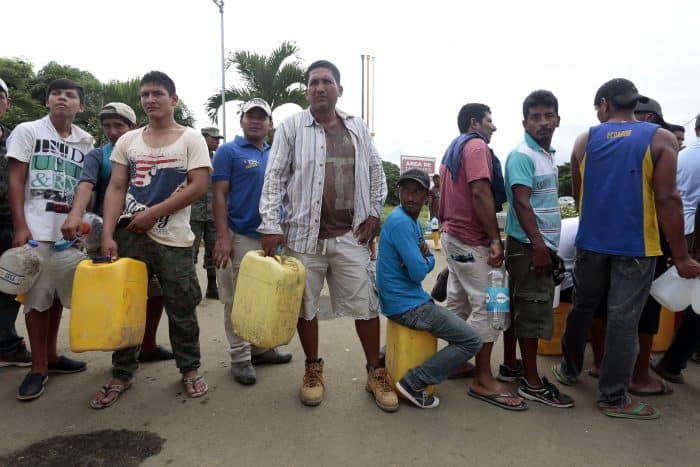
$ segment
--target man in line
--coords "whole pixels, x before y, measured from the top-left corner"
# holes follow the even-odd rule
[[[206,298],[215,299],[219,298],[217,283],[216,270],[212,261],[214,247],[216,240],[216,232],[213,211],[212,183],[210,180],[205,196],[193,203],[191,209],[190,223],[195,237],[193,248],[194,264],[197,264],[201,240],[204,239],[205,250],[204,261],[203,265],[207,273],[207,287],[205,295]],[[211,127],[207,127],[200,130],[206,142],[210,157],[212,158],[220,143],[223,138],[217,128]]]
[[[641,312],[638,327],[639,350],[628,389],[630,394],[640,396],[672,394],[673,390],[671,386],[660,380],[653,377],[650,372],[650,361],[654,335],[659,331],[661,306],[653,297],[649,296]],[[591,345],[593,349],[594,357],[593,365],[589,371],[590,376],[596,377],[599,373],[599,367],[605,352],[604,344],[605,340],[606,317],[605,308],[599,307],[594,316],[594,320],[591,330]],[[664,119],[661,107],[656,100],[649,98],[649,102],[639,102],[635,108],[634,115],[637,120],[658,125],[664,129],[670,129]],[[656,262],[653,279],[659,278],[666,270],[669,256],[668,245],[662,231],[660,238],[662,255],[656,258]]]
[[[682,221],[682,204],[675,185],[677,144],[674,135],[656,125],[634,120],[634,109],[638,102],[648,102],[648,98],[641,96],[631,81],[619,78],[604,83],[596,92],[594,104],[600,124],[589,129],[576,140],[571,159],[573,190],[579,204],[580,220],[576,243],[577,254],[574,275],[576,290],[562,341],[563,360],[552,369],[561,384],[575,384],[582,369],[586,338],[596,309],[607,296],[607,324],[604,355],[600,370],[598,407],[603,414],[618,418],[655,419],[660,415],[657,409],[629,397],[627,390],[639,349],[637,329],[641,313],[648,296],[657,258],[661,253],[657,218],[670,246],[672,258],[681,276],[689,278],[700,276],[700,264],[689,257],[681,229]]]
[[[396,383],[396,389],[419,408],[433,408],[439,406],[439,399],[425,391],[429,385],[438,384],[447,378],[455,369],[474,356],[481,346],[481,341],[477,333],[464,320],[443,307],[436,305],[421,285],[424,278],[434,268],[435,259],[424,240],[422,227],[417,220],[428,196],[430,183],[428,174],[418,169],[409,169],[401,175],[397,185],[400,203],[386,219],[381,233],[377,266],[377,283],[382,313],[389,319],[410,328],[429,332],[439,338],[446,340],[448,344],[420,366],[409,370],[403,378]]]
[[[221,146],[217,151],[213,161],[213,196],[214,218],[216,225],[216,240],[213,257],[213,264],[218,270],[222,290],[235,291],[239,269],[244,256],[250,251],[261,249],[260,234],[256,229],[260,224],[259,204],[270,147],[266,141],[267,134],[272,127],[272,116],[269,104],[262,99],[255,98],[245,103],[241,109],[240,125],[244,136],[238,136],[232,141]],[[234,334],[231,323],[233,293],[219,297],[224,304],[224,323],[231,361],[231,372],[236,382],[246,385],[255,384],[257,378],[254,365],[269,363],[288,363],[292,357],[291,353],[280,352],[275,349],[260,349]]]
[[[506,164],[506,188],[509,204],[505,230],[507,235],[506,258],[506,267],[509,273],[509,283],[514,332],[519,344],[523,363],[523,376],[520,381],[518,393],[522,397],[554,407],[565,408],[574,406],[574,400],[561,392],[544,377],[540,378],[537,366],[537,347],[539,338],[550,340],[553,332],[553,315],[552,308],[555,286],[552,274],[552,267],[559,244],[561,221],[558,200],[558,174],[551,142],[555,129],[559,126],[558,101],[550,91],[538,90],[528,95],[523,104],[523,126],[525,130],[524,140],[509,154]]]
[[[378,406],[385,411],[398,410],[398,398],[386,379],[386,370],[379,362],[380,329],[378,310],[370,306],[369,254],[367,244],[377,233],[387,191],[381,160],[361,119],[348,115],[336,108],[336,104],[343,91],[337,66],[325,60],[311,63],[305,74],[309,108],[283,121],[275,135],[260,202],[262,247],[266,255],[274,255],[278,245],[285,242],[291,254],[305,264],[306,280],[301,314],[297,329],[306,357],[306,367],[300,397],[303,404],[313,406],[320,404],[324,395],[323,361],[318,355],[318,317],[319,299],[324,280],[328,281],[333,311],[337,315],[352,317],[367,360],[367,391],[372,393]]]
[[[105,193],[111,176],[112,164],[110,158],[113,148],[119,138],[128,131],[136,127],[136,116],[132,108],[123,103],[115,102],[106,104],[102,109],[99,117],[103,132],[109,142],[101,148],[96,148],[87,153],[71,210],[61,229],[64,238],[70,241],[81,233],[83,215],[88,209],[102,217]],[[162,292],[156,278],[152,276],[148,288],[148,295],[146,321],[146,327],[139,355],[139,362],[146,362],[168,360],[175,358],[173,353],[167,349],[156,344],[156,334],[163,310]],[[86,251],[90,257],[99,256],[100,252],[98,248],[94,251]]]
[[[440,169],[441,189],[439,216],[442,223],[442,243],[445,250],[449,270],[446,307],[463,319],[470,319],[470,324],[479,334],[483,344],[475,359],[475,376],[468,392],[470,396],[509,410],[523,410],[528,406],[522,398],[505,389],[493,376],[490,365],[492,347],[500,332],[492,328],[487,319],[485,306],[488,275],[492,268],[500,268],[503,263],[504,252],[496,217],[496,210],[506,198],[495,199],[495,193],[502,194],[504,189],[497,160],[488,146],[491,136],[496,129],[488,106],[478,103],[469,103],[461,108],[457,118],[460,135],[452,141],[443,158]]]
[[[697,209],[700,204],[700,113],[695,121],[695,133],[698,138],[678,155],[677,181],[678,188],[683,203],[684,219],[684,231],[688,245],[694,259],[700,260],[700,238],[695,239],[694,234],[700,231],[700,218],[697,214]],[[660,360],[651,364],[651,368],[660,376],[670,382],[680,384],[684,382],[682,371],[686,366],[687,362],[700,346],[700,316],[689,307],[684,313],[671,345]]]
[[[86,153],[93,148],[93,138],[86,132],[73,124],[76,115],[84,110],[85,96],[83,87],[67,79],[57,79],[50,83],[47,90],[46,104],[50,113],[42,119],[18,125],[10,136],[7,146],[9,181],[9,198],[14,232],[13,246],[22,246],[32,238],[40,243],[36,249],[45,265],[54,253],[54,244],[61,236],[60,227],[69,211]],[[63,306],[70,307],[70,298],[58,295],[58,287],[66,277],[56,277],[44,270],[29,291],[25,294],[24,307],[27,330],[32,351],[32,366],[17,392],[17,398],[24,401],[38,398],[42,394],[49,374],[78,372],[86,369],[86,363],[57,354],[57,337]]]
[[[685,148],[684,142],[685,138],[685,129],[682,125],[672,124],[668,123],[668,128],[675,136],[677,140],[680,150],[686,149]]]
[[[12,366],[23,367],[31,366],[31,354],[27,349],[23,338],[17,334],[15,324],[20,305],[12,295],[0,293],[0,367]],[[12,247],[12,237],[13,233],[12,220],[8,198],[8,161],[5,157],[7,139],[10,134],[10,129],[0,123],[0,255]],[[7,84],[0,78],[0,121],[3,117],[12,104]]]
[[[105,197],[102,242],[102,252],[104,256],[133,258],[145,262],[150,274],[155,274],[161,286],[169,325],[169,334],[177,366],[180,371],[185,392],[190,397],[200,397],[208,391],[207,382],[197,373],[200,366],[199,330],[196,314],[196,306],[202,299],[192,259],[192,243],[194,238],[189,221],[189,205],[205,194],[211,166],[205,143],[199,132],[175,123],[174,112],[178,99],[174,83],[170,77],[160,71],[152,71],[143,76],[140,83],[140,102],[149,121],[145,127],[126,133],[118,140],[111,156],[112,173]],[[113,352],[112,378],[95,396],[90,403],[92,408],[99,409],[112,405],[132,384],[137,362],[138,346]],[[121,212],[125,222],[118,225]]]

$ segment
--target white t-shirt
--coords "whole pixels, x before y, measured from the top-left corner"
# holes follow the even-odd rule
[[[559,244],[558,255],[563,261],[565,268],[565,277],[561,285],[561,290],[565,290],[573,286],[572,272],[574,267],[576,253],[575,244],[575,240],[577,235],[579,223],[579,217],[562,219],[561,224],[560,242]]]
[[[211,168],[208,148],[202,134],[191,128],[186,128],[182,135],[174,142],[166,146],[157,148],[148,146],[143,138],[144,127],[128,132],[120,137],[115,146],[110,158],[112,162],[127,166],[129,170],[129,185],[126,197],[124,215],[140,211],[164,201],[187,184],[187,171],[203,167]],[[147,235],[155,241],[168,246],[179,247],[187,247],[193,245],[194,235],[190,227],[190,205],[176,212],[161,217]]]
[[[48,115],[41,119],[20,124],[12,132],[7,142],[7,157],[29,164],[25,190],[24,213],[29,230],[34,240],[54,242],[62,237],[60,229],[73,203],[75,190],[79,181],[86,153],[93,148],[93,137],[77,126],[72,124],[70,135],[66,138],[59,136]]]

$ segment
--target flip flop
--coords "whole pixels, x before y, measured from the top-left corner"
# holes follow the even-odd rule
[[[594,371],[592,368],[588,370],[587,373],[590,377],[598,379],[600,375],[598,370]]]
[[[123,393],[129,389],[133,383],[133,379],[123,384],[106,384],[98,391],[98,395],[94,399],[90,401],[90,407],[94,409],[103,409],[108,407],[116,403]],[[118,396],[106,403],[103,403],[99,400],[105,397],[111,393],[116,393]]]
[[[660,417],[660,411],[650,406],[643,402],[638,402],[635,404],[633,400],[626,408],[606,407],[599,407],[599,409],[604,415],[615,418],[646,420],[656,419]],[[654,411],[647,415],[641,415],[641,412],[648,407]],[[631,410],[628,409],[632,406]]]
[[[684,384],[684,377],[682,373],[672,373],[666,370],[661,364],[659,359],[659,361],[652,361],[650,364],[650,368],[660,376],[664,379],[672,383],[679,384]]]
[[[191,398],[195,398],[200,397],[204,395],[208,392],[208,385],[201,375],[198,375],[192,378],[183,378],[182,381],[185,387],[185,393]],[[204,388],[200,391],[195,390],[196,384],[201,381],[204,382]],[[187,386],[191,385],[193,390],[195,391],[191,393],[187,391]]]
[[[506,403],[498,401],[499,398],[521,398],[512,392],[494,393],[487,395],[478,394],[470,388],[467,393],[471,397],[481,400],[506,410],[517,411],[523,411],[528,409],[528,405],[526,401],[522,400],[520,404],[516,405],[510,405]]]
[[[655,380],[660,384],[660,388],[656,390],[647,391],[643,390],[635,390],[629,387],[628,392],[631,394],[639,396],[667,395],[674,393],[673,387],[668,384],[662,380]]]

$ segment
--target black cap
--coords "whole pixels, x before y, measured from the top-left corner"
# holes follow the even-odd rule
[[[654,119],[652,123],[659,124],[662,128],[669,129],[669,125],[665,122],[660,104],[655,100],[649,97],[647,102],[639,102],[634,110],[635,113],[639,112],[648,113],[654,114]]]
[[[622,78],[616,78],[605,83],[597,90],[594,100],[594,106],[598,106],[603,98],[620,107],[625,107],[635,102],[639,102],[646,103],[650,101],[648,97],[640,95],[635,85],[629,80]]]
[[[700,115],[699,113],[696,117],[694,129],[696,130],[700,130]]]
[[[414,181],[418,183],[427,190],[430,188],[430,180],[429,176],[425,171],[418,169],[409,169],[402,173],[396,185],[400,185],[402,182],[410,180]]]

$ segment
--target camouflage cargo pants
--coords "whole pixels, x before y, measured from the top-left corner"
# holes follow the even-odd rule
[[[153,274],[157,277],[161,285],[166,313],[168,317],[169,335],[177,367],[183,373],[200,367],[199,328],[196,313],[196,308],[202,298],[193,263],[191,247],[173,247],[160,244],[144,234],[135,233],[124,229],[118,229],[114,236],[119,248],[118,252],[120,257],[126,257],[142,261],[147,265],[149,276]],[[138,366],[137,359],[139,347],[132,347],[114,352],[112,357],[113,377],[125,380],[131,379]]]
[[[190,224],[195,237],[193,248],[193,261],[196,266],[198,259],[198,253],[200,248],[201,240],[204,239],[205,251],[203,267],[208,270],[214,271],[215,269],[212,261],[214,246],[215,248],[216,234],[215,225],[213,221],[191,221]]]

